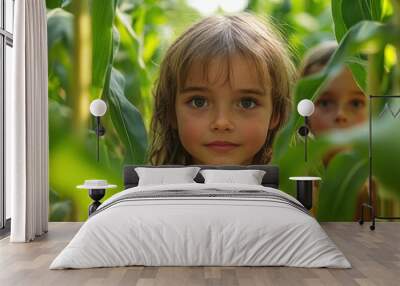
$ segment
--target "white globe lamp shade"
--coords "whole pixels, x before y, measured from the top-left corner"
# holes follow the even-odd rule
[[[103,116],[106,112],[107,110],[107,106],[105,102],[103,100],[99,99],[96,99],[92,101],[90,105],[90,111],[92,115],[99,117]]]
[[[312,101],[308,99],[304,99],[300,101],[297,106],[297,110],[300,115],[304,117],[307,117],[312,115],[314,111],[314,105]]]

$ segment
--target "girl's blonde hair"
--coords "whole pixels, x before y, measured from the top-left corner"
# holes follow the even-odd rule
[[[318,71],[326,65],[338,47],[338,43],[335,41],[326,41],[317,45],[308,51],[305,55],[299,70],[299,76],[302,77],[312,74]]]
[[[295,70],[282,39],[268,22],[245,12],[237,14],[209,16],[194,24],[187,30],[169,47],[160,67],[160,74],[153,91],[155,103],[153,117],[151,123],[151,142],[149,154],[149,160],[152,165],[175,164],[192,164],[192,159],[190,155],[181,144],[176,126],[175,97],[184,86],[189,69],[194,62],[201,63],[203,75],[207,73],[207,66],[212,59],[219,58],[226,59],[228,64],[228,71],[231,57],[237,53],[251,60],[254,64],[265,90],[271,90],[273,108],[272,117],[277,116],[279,122],[275,128],[269,130],[265,143],[261,149],[254,157],[253,164],[265,164],[270,161],[272,154],[272,143],[277,132],[285,123],[291,110],[291,102],[290,91],[294,78]],[[226,72],[228,79],[230,72]]]

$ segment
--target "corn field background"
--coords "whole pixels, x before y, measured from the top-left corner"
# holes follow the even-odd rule
[[[117,189],[107,192],[106,197],[122,190],[122,169],[125,164],[144,164],[149,140],[149,125],[152,113],[152,89],[161,60],[169,44],[194,22],[204,17],[206,12],[195,6],[195,1],[173,0],[47,0],[49,76],[50,180],[50,221],[84,221],[87,217],[87,207],[91,202],[85,191],[80,191],[75,188],[86,179],[101,178],[118,185]],[[346,65],[350,68],[357,83],[366,95],[400,95],[400,0],[304,0],[238,1],[236,7],[221,5],[208,13],[225,13],[234,8],[238,11],[246,11],[268,18],[281,32],[291,48],[293,61],[298,66],[305,52],[318,43],[330,40],[337,40],[339,47],[326,67],[318,73],[299,80],[294,87],[293,96],[294,107],[302,99],[307,98],[315,100],[329,81]],[[309,161],[304,162],[304,146],[296,131],[303,122],[294,109],[288,124],[280,133],[274,144],[273,164],[280,165],[280,189],[294,196],[296,187],[287,177],[299,175],[317,175],[323,177],[318,189],[319,197],[316,217],[322,221],[350,221],[354,219],[359,191],[368,179],[368,125],[311,139],[309,146]],[[378,117],[378,110],[389,101],[383,100],[373,109],[374,123],[374,177],[379,186],[377,205],[382,215],[400,216],[400,170],[395,163],[400,162],[400,118]],[[108,110],[102,121],[107,133],[100,141],[100,162],[96,162],[96,139],[93,119],[89,114],[89,102],[99,97],[107,102]],[[330,149],[338,146],[351,146],[345,151],[335,156],[326,168],[321,165],[322,156]],[[391,103],[395,111],[400,104]]]

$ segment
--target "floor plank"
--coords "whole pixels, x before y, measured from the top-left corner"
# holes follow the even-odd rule
[[[0,285],[4,286],[31,285],[64,285],[68,286],[77,285],[125,285],[148,286],[178,286],[182,285],[209,286],[223,285],[234,286],[295,285],[399,285],[398,276],[400,272],[400,222],[378,222],[375,231],[369,231],[368,224],[360,226],[356,223],[325,223],[321,224],[330,237],[343,252],[352,264],[353,269],[316,269],[281,267],[145,267],[141,266],[76,270],[64,270],[50,271],[48,267],[52,261],[67,244],[79,229],[82,223],[50,223],[48,233],[31,243],[9,243],[9,238],[0,239]]]

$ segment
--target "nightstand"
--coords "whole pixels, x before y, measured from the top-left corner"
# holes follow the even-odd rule
[[[93,202],[89,207],[88,211],[89,215],[90,216],[101,204],[100,200],[104,197],[106,189],[110,188],[114,188],[118,186],[114,185],[109,185],[106,180],[85,180],[85,184],[77,186],[78,189],[86,189],[89,191],[89,195]]]
[[[297,200],[301,202],[304,206],[306,209],[310,210],[312,207],[312,199],[313,181],[319,181],[322,179],[319,177],[312,177],[305,176],[301,177],[291,177],[288,179],[296,181],[297,185]]]

